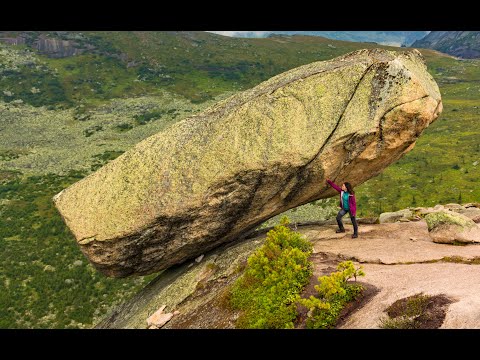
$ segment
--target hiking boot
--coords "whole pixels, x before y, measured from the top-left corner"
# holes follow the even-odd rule
[[[346,232],[345,229],[340,229],[336,230],[336,233],[342,233]]]
[[[350,237],[354,238],[358,238],[358,234],[354,234]]]

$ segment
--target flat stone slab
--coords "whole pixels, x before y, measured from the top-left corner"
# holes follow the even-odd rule
[[[399,299],[422,292],[428,295],[435,295],[444,294],[456,301],[448,306],[445,319],[441,328],[453,329],[480,328],[480,266],[474,265],[451,263],[432,263],[428,264],[394,265],[362,264],[366,275],[361,280],[379,288],[380,292],[376,295],[364,306],[352,314],[340,328],[357,329],[380,328],[380,321],[382,317],[386,317],[385,309]]]
[[[480,266],[461,263],[454,263],[441,261],[430,263],[425,262],[440,260],[445,258],[460,257],[466,260],[480,257],[480,245],[459,246],[434,243],[429,235],[426,222],[422,220],[417,222],[363,225],[359,227],[359,237],[352,240],[353,226],[345,224],[346,233],[335,234],[336,226],[327,225],[320,227],[299,228],[298,231],[306,235],[314,244],[314,253],[327,253],[336,255],[342,258],[354,259],[357,266],[362,265],[366,276],[361,278],[361,282],[366,282],[378,288],[379,292],[366,305],[355,311],[339,328],[380,328],[382,318],[386,318],[385,309],[397,300],[422,292],[429,295],[444,294],[455,301],[448,307],[445,320],[441,328],[480,328]]]
[[[335,233],[337,226],[330,225],[319,227],[298,228],[298,231],[307,236],[314,244],[314,253],[323,252],[336,254],[346,258],[352,258],[359,262],[378,263],[384,264],[415,263],[437,260],[447,257],[458,256],[468,260],[480,256],[480,246],[476,245],[459,246],[434,243],[431,239],[425,220],[405,223],[366,224],[359,227],[359,237],[352,240],[353,229],[352,225],[345,224],[346,233]]]

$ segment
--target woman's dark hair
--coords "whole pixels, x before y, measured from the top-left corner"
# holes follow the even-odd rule
[[[344,182],[345,185],[347,189],[347,192],[350,194],[355,194],[355,193],[352,186],[349,182]]]

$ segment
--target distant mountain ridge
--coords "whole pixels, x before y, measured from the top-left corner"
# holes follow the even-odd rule
[[[412,47],[423,48],[428,48],[440,51],[448,54],[467,59],[476,58],[480,58],[480,31],[433,31],[423,38],[424,39],[416,40],[412,45]]]
[[[405,46],[409,46],[417,40],[421,39],[429,33],[429,31],[237,31],[233,32],[221,31],[217,31],[218,34],[239,37],[246,37],[250,38],[255,37],[268,37],[274,35],[306,35],[326,37],[330,39],[357,42],[374,42],[382,45]]]

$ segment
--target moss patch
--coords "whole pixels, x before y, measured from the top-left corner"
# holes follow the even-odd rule
[[[420,293],[396,301],[384,311],[388,314],[388,317],[381,320],[381,328],[388,329],[436,329],[440,327],[444,321],[447,307],[453,301],[443,294],[433,296]]]
[[[444,211],[439,211],[428,214],[424,218],[427,224],[429,232],[436,228],[441,224],[451,224],[458,225],[463,228],[470,228],[476,225],[472,220],[458,214],[448,212]]]

